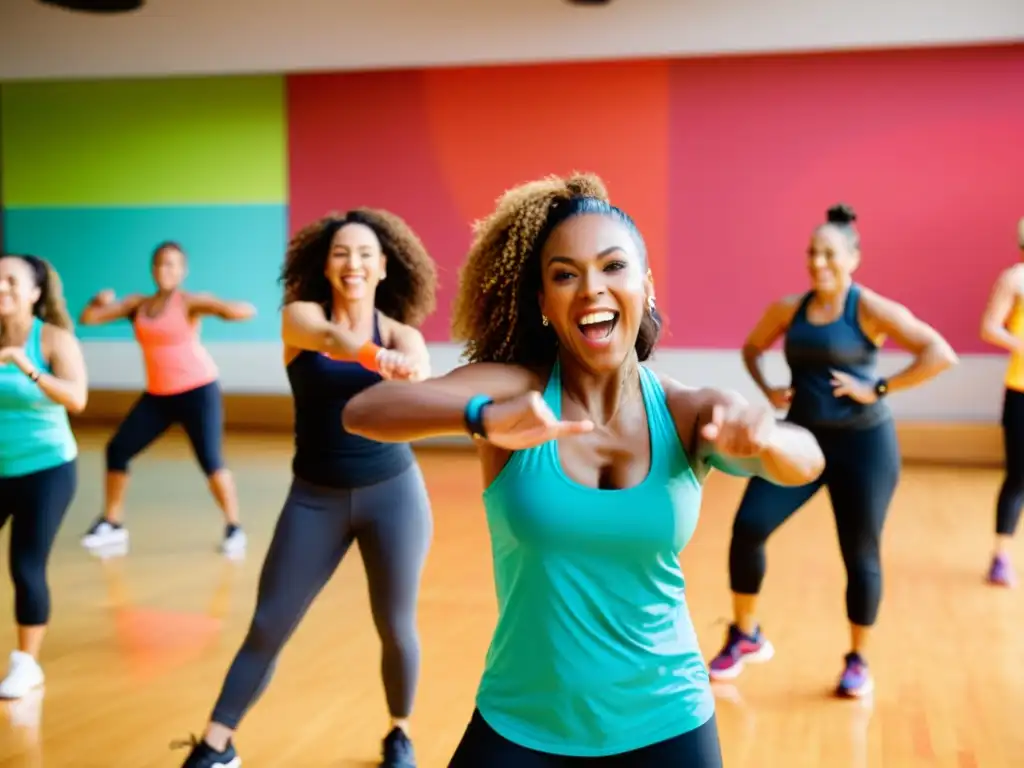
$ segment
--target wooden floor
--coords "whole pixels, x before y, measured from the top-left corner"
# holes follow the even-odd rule
[[[1024,766],[1024,594],[983,585],[998,473],[994,470],[909,468],[890,516],[885,543],[886,596],[871,658],[878,684],[873,703],[842,702],[829,697],[848,643],[843,608],[844,582],[828,504],[820,496],[772,539],[763,604],[763,621],[778,650],[773,663],[749,669],[734,687],[719,690],[718,715],[726,768],[909,768],[913,767],[992,768]],[[185,753],[169,751],[169,742],[200,731],[252,612],[258,571],[289,479],[289,439],[238,435],[229,439],[228,454],[236,473],[251,545],[247,560],[233,563],[214,552],[222,526],[200,475],[178,438],[169,438],[137,462],[128,510],[133,542],[128,556],[101,560],[80,549],[77,539],[100,508],[102,432],[81,436],[80,489],[50,562],[55,620],[42,658],[48,677],[46,694],[3,706],[0,716],[0,767],[137,768],[179,765]],[[308,768],[374,765],[387,713],[377,677],[378,653],[358,551],[354,548],[285,650],[271,688],[245,721],[237,739],[247,768]],[[421,602],[423,673],[413,729],[422,768],[444,768],[473,707],[473,696],[495,616],[487,536],[479,499],[478,467],[470,454],[440,450],[421,454],[437,521]],[[700,528],[683,558],[691,608],[704,653],[713,653],[722,641],[729,604],[726,567],[728,531],[742,485],[718,475],[709,484]],[[9,606],[10,584],[3,578],[0,605]]]

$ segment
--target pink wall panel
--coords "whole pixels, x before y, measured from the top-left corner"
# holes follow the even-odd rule
[[[1024,211],[1024,46],[967,49],[460,69],[296,76],[289,78],[290,165],[292,230],[327,211],[365,204],[390,208],[407,218],[429,245],[442,270],[439,310],[424,330],[431,341],[447,340],[450,304],[474,219],[486,213],[504,188],[540,175],[590,169],[606,177],[614,200],[635,215],[648,241],[662,305],[670,317],[669,346],[737,348],[768,301],[806,286],[803,255],[808,234],[830,204],[841,199],[858,208],[864,237],[863,282],[905,303],[944,331],[961,352],[982,350],[975,330],[991,281],[1015,257],[1015,222]]]

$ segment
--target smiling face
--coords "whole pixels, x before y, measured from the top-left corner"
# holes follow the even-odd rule
[[[341,227],[334,235],[325,264],[324,274],[336,295],[350,302],[373,296],[380,281],[384,276],[386,258],[382,252],[381,245],[373,229],[363,224],[351,223]]]
[[[851,281],[853,272],[859,264],[859,254],[852,246],[849,238],[835,226],[826,225],[817,229],[812,236],[807,253],[809,273],[813,289],[818,293],[828,295],[839,293],[847,288]]]
[[[640,249],[629,228],[623,223],[607,215],[583,214],[571,218],[556,227],[545,244],[541,256],[541,310],[558,336],[560,345],[588,369],[595,372],[612,370],[621,366],[635,346],[647,299],[653,290]]]
[[[177,289],[183,281],[187,271],[185,255],[177,248],[168,246],[160,249],[153,257],[152,266],[152,275],[159,290],[163,292],[169,292]]]
[[[31,316],[33,309],[41,294],[32,269],[26,261],[20,258],[7,256],[0,259],[0,319],[8,319]]]

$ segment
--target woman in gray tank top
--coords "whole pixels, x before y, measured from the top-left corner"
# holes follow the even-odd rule
[[[756,600],[766,571],[765,542],[772,533],[824,486],[829,490],[848,579],[846,603],[852,642],[837,689],[837,695],[855,697],[869,694],[874,684],[862,652],[878,613],[882,588],[880,539],[887,512],[898,482],[901,462],[893,419],[884,398],[888,393],[916,387],[956,364],[956,354],[942,336],[903,306],[854,283],[853,274],[860,262],[860,247],[853,209],[839,204],[828,210],[826,222],[813,231],[807,254],[811,291],[774,302],[748,337],[742,353],[748,372],[775,408],[789,407],[787,419],[812,431],[826,456],[826,470],[816,481],[800,487],[781,487],[753,478],[748,485],[734,523],[729,559],[734,615],[723,649],[709,664],[713,680],[733,679],[741,673],[745,662],[768,661],[774,651],[755,618]],[[765,381],[759,363],[761,355],[781,337],[792,378],[789,387],[773,387]],[[877,352],[887,337],[915,356],[910,365],[887,380],[876,373]]]

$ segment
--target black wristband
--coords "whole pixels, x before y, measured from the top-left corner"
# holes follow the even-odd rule
[[[465,408],[464,415],[465,424],[467,431],[471,436],[486,439],[487,435],[483,422],[483,416],[485,408],[489,405],[493,403],[493,399],[485,395],[476,395],[470,399]]]
[[[887,379],[882,378],[877,381],[874,387],[874,391],[877,398],[880,399],[884,398],[889,392],[889,387]]]

